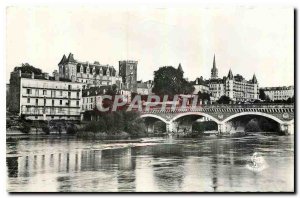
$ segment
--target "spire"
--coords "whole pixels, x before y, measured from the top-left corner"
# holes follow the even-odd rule
[[[233,74],[231,69],[230,69],[227,77],[230,79],[233,79]]]
[[[213,79],[217,79],[218,77],[218,69],[216,67],[215,55],[214,53],[213,64],[213,68],[211,70],[211,78]]]
[[[214,53],[213,64],[213,69],[217,69],[216,68],[215,55]]]
[[[257,84],[257,79],[255,74],[254,73],[252,80],[253,83],[256,84]]]
[[[181,64],[181,63],[179,63],[178,70],[182,72],[183,74],[183,70]]]
[[[65,63],[66,61],[66,56],[64,54],[61,60],[58,65],[61,65]]]
[[[72,53],[70,53],[67,59],[67,62],[75,62],[75,60]]]

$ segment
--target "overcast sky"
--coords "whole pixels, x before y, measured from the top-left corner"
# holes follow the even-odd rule
[[[234,74],[240,74],[249,79],[256,74],[260,86],[277,86],[294,84],[294,17],[292,8],[202,8],[194,9],[190,8],[176,9],[107,9],[84,7],[59,8],[55,7],[49,8],[24,8],[9,7],[7,11],[7,51],[6,62],[7,66],[6,75],[8,83],[10,73],[14,67],[26,62],[41,69],[46,72],[52,73],[54,69],[58,69],[57,65],[63,55],[72,52],[76,60],[93,62],[98,61],[102,64],[114,65],[118,71],[118,60],[138,60],[138,79],[146,80],[153,79],[153,71],[157,70],[159,66],[170,65],[177,66],[181,63],[186,76],[190,81],[201,75],[209,79],[214,53],[216,57],[216,62],[220,77],[227,75],[230,67]]]

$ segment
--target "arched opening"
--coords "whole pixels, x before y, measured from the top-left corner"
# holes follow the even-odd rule
[[[226,131],[231,133],[238,132],[245,132],[248,134],[271,134],[280,134],[281,132],[280,128],[280,124],[282,124],[281,120],[271,115],[263,113],[256,112],[244,113],[237,114],[229,117],[222,122],[226,124]]]
[[[209,135],[211,133],[217,133],[218,129],[218,125],[219,121],[213,117],[209,115],[199,112],[188,112],[186,113],[182,113],[175,117],[171,120],[174,124],[174,131],[177,136],[188,137],[194,138],[205,135]]]
[[[142,115],[141,117],[143,118],[146,128],[146,130],[147,136],[154,137],[160,137],[165,135],[166,134],[167,122],[166,120],[159,116],[154,115],[150,114],[148,115]]]

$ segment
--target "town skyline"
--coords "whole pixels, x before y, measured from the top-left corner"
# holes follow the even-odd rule
[[[222,78],[227,76],[229,71],[230,70],[231,70],[234,76],[239,75],[243,76],[245,79],[246,80],[251,80],[253,77],[253,75],[257,75],[257,73],[255,72],[248,78],[242,73],[234,73],[230,67],[227,72],[221,69],[216,65],[217,68],[219,72],[218,73],[218,78],[222,79]],[[189,78],[189,76],[186,76],[185,67],[180,63],[177,64],[179,65],[162,65],[157,67],[158,70],[161,67],[168,66],[172,66],[175,68],[176,68],[180,65],[179,64],[181,65],[184,72],[184,77],[188,79],[190,81],[194,81],[197,79],[195,78],[203,77],[205,81],[206,80],[211,79],[211,74],[208,76],[206,76],[200,75],[193,79]],[[18,65],[14,67],[16,67],[23,66],[21,65],[27,63],[33,66],[42,70],[42,72],[45,72],[50,74],[48,75],[52,75],[53,71],[58,70],[58,68],[53,67],[53,70],[51,71],[47,71],[42,68],[31,64],[27,62],[25,62]],[[100,65],[104,65],[113,66],[119,73],[119,65],[115,64],[117,65],[106,63],[100,63]],[[138,75],[138,80],[145,82],[149,80],[153,80],[154,78],[154,70],[152,76],[147,79],[141,79]],[[88,62],[91,64],[93,64],[95,62],[100,62],[96,60],[94,61],[88,61],[77,59],[76,58],[74,59],[80,62]],[[210,73],[213,66],[213,60],[210,69],[208,69]],[[289,85],[277,85],[280,86],[292,86],[295,84],[291,84]],[[75,56],[72,52],[68,53],[62,54],[68,56],[69,54],[73,54]],[[9,83],[9,78],[8,76],[7,83]],[[260,84],[260,87],[268,87],[266,86],[261,86]],[[138,67],[137,72],[139,68],[139,64],[138,63]],[[14,68],[11,68],[13,69],[9,72],[12,72]],[[223,72],[221,71],[225,72],[226,73],[221,73]],[[259,84],[259,80],[258,78],[258,82]],[[214,56],[215,58],[215,53]],[[124,60],[119,60],[122,61]]]
[[[7,53],[6,82],[8,82],[10,73],[14,67],[19,66],[23,63],[28,63],[50,74],[58,68],[58,64],[63,54],[73,53],[76,60],[93,62],[97,61],[104,65],[109,64],[119,70],[118,61],[123,60],[138,60],[138,80],[148,81],[153,79],[153,72],[162,66],[172,66],[176,68],[180,62],[188,80],[192,81],[201,76],[206,79],[210,79],[210,71],[212,67],[214,53],[216,56],[216,65],[219,71],[219,77],[227,76],[229,69],[232,69],[233,75],[240,74],[248,81],[255,73],[260,87],[277,86],[288,86],[294,84],[294,66],[293,35],[293,9],[243,9],[243,13],[234,9],[197,9],[190,11],[191,16],[187,16],[183,8],[181,15],[171,9],[146,9],[141,11],[133,10],[114,10],[108,11],[89,8],[77,9],[63,13],[65,9],[33,8],[29,10],[25,8],[8,8]],[[237,26],[243,30],[237,32],[223,29],[226,25],[233,27]],[[27,28],[23,35],[16,34],[22,26]],[[43,26],[45,16],[54,16],[47,20],[47,27]],[[257,22],[257,18],[261,17],[262,24],[253,24],[252,20]],[[278,13],[275,17],[283,19],[273,20],[274,12]],[[106,15],[114,15],[114,19],[108,19]],[[153,34],[144,34],[149,30],[153,30]],[[64,17],[64,27],[59,24]],[[82,16],[81,12],[87,12],[86,16]],[[263,49],[257,48],[261,45],[265,46]],[[225,16],[228,20],[220,19]],[[102,21],[99,26],[97,20]],[[270,79],[270,72],[274,75]],[[84,19],[79,19],[76,14]],[[20,20],[23,22],[20,28]],[[195,31],[191,31],[194,26]]]

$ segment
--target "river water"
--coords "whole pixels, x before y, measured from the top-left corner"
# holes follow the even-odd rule
[[[195,192],[234,191],[294,191],[294,136],[259,135],[236,138],[171,139],[173,138],[163,139],[153,138],[145,139],[140,143],[120,143],[95,141],[69,140],[56,138],[21,140],[7,143],[7,191],[12,192],[70,192],[133,192],[140,192],[149,191],[162,192],[191,191]],[[263,158],[267,168],[260,171],[255,171],[247,168],[247,164],[251,164],[251,157],[254,152],[259,153]]]

